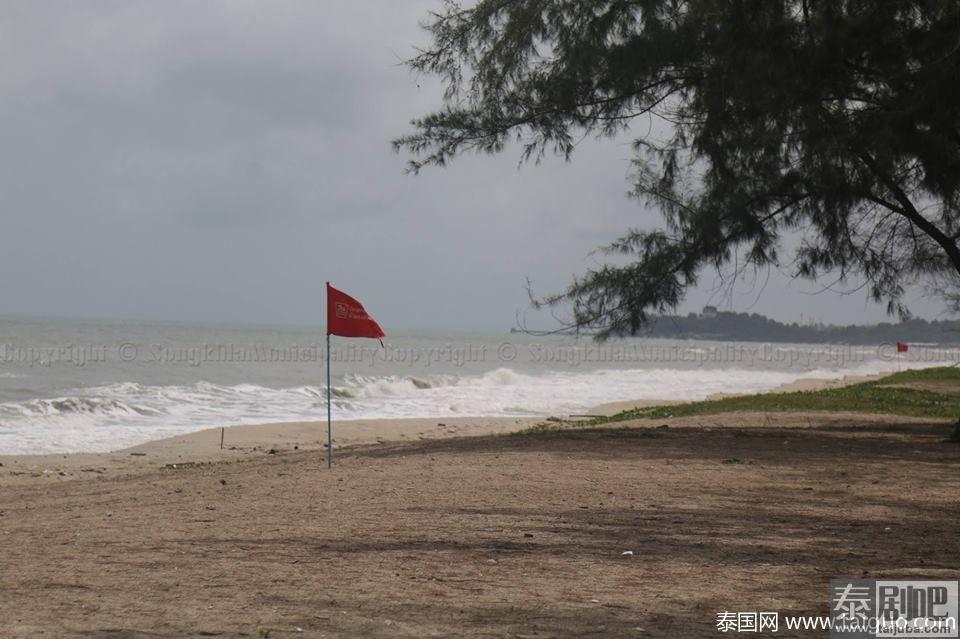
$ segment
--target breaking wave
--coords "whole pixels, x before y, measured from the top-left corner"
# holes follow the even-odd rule
[[[577,413],[607,402],[648,399],[695,400],[717,393],[766,391],[799,378],[819,378],[886,371],[879,361],[856,369],[808,371],[804,373],[751,369],[676,369],[672,368],[524,373],[504,367],[475,375],[347,376],[331,390],[336,419],[356,419],[449,416],[509,416]],[[204,382],[187,385],[157,386],[128,382],[74,390],[66,396],[0,403],[0,454],[114,450],[150,440],[221,425],[324,419],[326,415],[326,388],[320,384],[275,388],[255,384],[221,385]]]

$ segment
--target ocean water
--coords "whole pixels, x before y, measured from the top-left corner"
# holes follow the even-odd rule
[[[115,450],[142,442],[214,426],[326,418],[325,347],[322,327],[235,326],[165,322],[48,319],[0,317],[0,454]],[[862,347],[827,345],[624,339],[600,344],[571,336],[534,337],[522,334],[392,331],[382,348],[376,340],[333,338],[331,359],[334,419],[417,417],[568,415],[582,413],[599,404],[630,399],[702,399],[713,393],[765,391],[798,379],[865,374],[960,361],[960,351],[948,345],[915,345],[903,356],[890,344]]]

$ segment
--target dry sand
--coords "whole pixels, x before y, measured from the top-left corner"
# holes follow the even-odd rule
[[[955,517],[960,510],[960,447],[940,443],[946,428],[907,420],[851,423],[843,416],[824,416],[824,424],[786,418],[744,427],[744,415],[716,417],[712,425],[660,428],[638,423],[627,429],[568,430],[557,433],[447,439],[356,447],[343,452],[331,472],[315,452],[283,452],[240,461],[63,481],[41,478],[0,490],[0,611],[3,637],[256,637],[262,628],[273,637],[480,637],[714,637],[718,610],[826,613],[828,580],[835,575],[956,579],[960,546]]]

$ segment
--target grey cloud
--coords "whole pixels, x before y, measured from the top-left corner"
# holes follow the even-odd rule
[[[542,165],[517,168],[517,151],[498,157],[466,157],[449,168],[410,177],[388,141],[406,130],[408,121],[438,103],[441,91],[433,80],[414,77],[398,63],[425,39],[417,25],[438,2],[356,2],[127,0],[72,3],[37,0],[0,7],[0,228],[3,232],[0,287],[0,313],[121,316],[231,321],[319,323],[322,281],[329,279],[362,296],[386,326],[507,329],[526,304],[525,277],[532,277],[539,291],[553,291],[596,261],[589,251],[631,227],[656,224],[657,214],[626,198],[629,149],[627,142],[582,143],[571,165],[550,157]],[[798,292],[812,289],[776,273],[759,303],[747,284],[733,296],[734,305],[790,320],[802,312],[830,321],[882,320],[883,310],[863,303],[863,297],[809,296]],[[715,300],[708,275],[685,309]],[[921,300],[915,308],[930,316],[939,312],[937,303]]]

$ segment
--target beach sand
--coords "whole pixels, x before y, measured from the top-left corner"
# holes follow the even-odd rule
[[[39,477],[62,480],[98,475],[130,474],[163,467],[169,464],[212,463],[229,462],[294,451],[312,451],[325,459],[327,442],[327,423],[323,422],[285,422],[212,428],[146,443],[115,452],[0,456],[0,485],[29,482]],[[334,453],[338,448],[428,439],[498,434],[518,431],[538,423],[543,418],[482,417],[432,418],[334,421]]]
[[[109,454],[4,458],[0,475],[0,611],[3,637],[371,637],[478,636],[715,637],[717,612],[727,610],[827,614],[830,577],[956,578],[960,545],[955,519],[960,501],[960,446],[942,443],[948,426],[935,420],[837,413],[731,413],[652,422],[637,420],[608,427],[494,436],[530,425],[515,419],[403,420],[336,424],[339,448],[334,469],[325,468],[325,424],[286,424],[226,429],[227,450],[220,452],[218,428]]]
[[[634,422],[625,428],[574,430],[495,437],[470,437],[358,446],[342,451],[332,472],[315,451],[284,451],[233,462],[169,468],[148,465],[140,473],[95,475],[66,482],[46,477],[0,489],[0,608],[4,637],[258,637],[374,637],[715,637],[717,612],[727,610],[827,614],[830,577],[956,578],[960,543],[955,519],[960,491],[960,447],[941,443],[946,427],[902,419],[850,421],[847,416],[815,416],[748,420],[731,415],[708,426],[672,422],[668,429]]]

